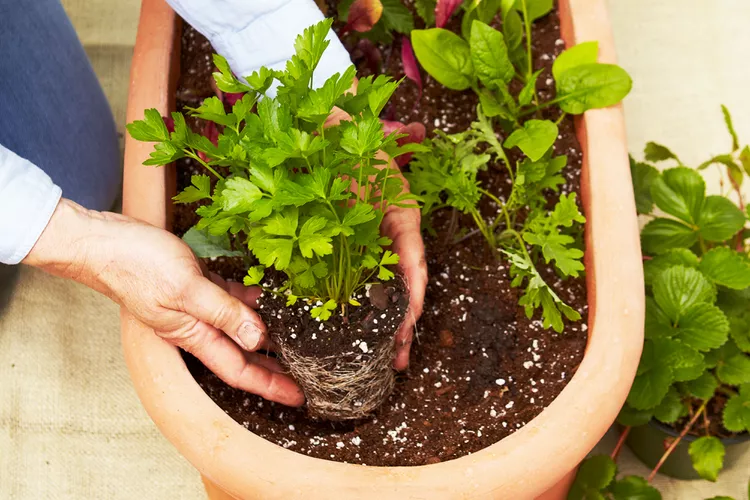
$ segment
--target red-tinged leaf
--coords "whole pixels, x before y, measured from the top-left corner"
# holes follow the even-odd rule
[[[372,29],[375,24],[380,20],[383,10],[383,6],[380,0],[355,0],[350,7],[348,14],[347,23],[341,32],[346,33],[352,30],[359,32],[366,32]]]
[[[163,119],[168,131],[171,135],[175,130],[175,126],[174,119],[171,117],[163,117]]]
[[[407,36],[402,37],[401,53],[404,70],[406,77],[413,81],[417,85],[419,92],[419,99],[421,99],[422,91],[423,86],[418,64],[415,57],[411,43]]]
[[[242,99],[245,94],[243,93],[225,93],[224,96],[223,101],[230,106],[234,106],[234,104],[238,101]]]
[[[214,122],[207,121],[202,133],[206,137],[216,146],[218,145],[219,130]],[[201,159],[206,162],[210,162],[212,160],[207,157],[205,153],[199,150],[198,154]]]
[[[411,143],[420,143],[426,138],[426,130],[424,125],[419,122],[412,122],[406,125],[397,121],[385,120],[381,120],[383,124],[383,128],[385,135],[389,135],[393,133],[406,134],[406,136],[400,138],[396,141],[399,146]],[[397,163],[401,168],[408,163],[412,157],[412,153],[407,153],[396,158]]]
[[[382,54],[379,48],[369,39],[364,38],[359,40],[352,54],[353,59],[357,62],[357,67],[363,67],[368,69],[371,73],[376,75],[381,73],[382,61]],[[359,64],[360,61],[364,61],[362,65]]]
[[[436,26],[439,28],[443,28],[445,26],[456,9],[462,2],[462,0],[437,0],[435,11]]]

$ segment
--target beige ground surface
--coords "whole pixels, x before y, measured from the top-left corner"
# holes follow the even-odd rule
[[[0,499],[26,500],[57,499],[99,499],[126,500],[200,499],[204,497],[196,474],[156,430],[139,405],[121,358],[116,307],[100,296],[81,287],[24,268],[11,305],[0,317]],[[609,0],[621,61],[636,80],[633,92],[626,102],[630,149],[639,153],[647,139],[666,142],[688,162],[696,162],[728,148],[718,104],[726,103],[734,112],[740,137],[750,142],[750,66],[743,62],[750,49],[750,5],[744,0],[709,2],[702,0]],[[62,0],[80,34],[112,105],[119,124],[123,124],[129,60],[137,22],[138,0]],[[742,465],[724,473],[718,484],[688,483],[659,478],[657,482],[667,500],[697,500],[722,494],[745,500],[750,463],[749,455]],[[621,460],[624,472],[643,473],[643,467],[626,451]],[[613,442],[604,440],[602,450],[610,450]]]

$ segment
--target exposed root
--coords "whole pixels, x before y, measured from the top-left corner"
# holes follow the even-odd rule
[[[395,386],[395,375],[391,365],[395,352],[395,344],[392,338],[388,338],[375,348],[373,354],[362,355],[359,360],[352,354],[319,358],[301,355],[289,346],[282,343],[279,347],[282,357],[292,376],[301,386],[306,396],[308,409],[311,416],[323,419],[337,421],[366,418],[389,397]]]

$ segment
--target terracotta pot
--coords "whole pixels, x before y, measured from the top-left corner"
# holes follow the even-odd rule
[[[632,428],[629,433],[626,442],[628,446],[633,452],[645,465],[651,469],[658,463],[671,441],[679,436],[679,432],[669,426],[652,419],[648,424]],[[659,473],[675,478],[685,480],[693,480],[702,478],[694,469],[689,452],[689,445],[698,438],[692,435],[688,435],[683,438],[660,468]],[[733,438],[721,438],[726,450],[724,458],[724,469],[728,469],[740,463],[750,447],[750,435],[746,434]]]
[[[367,467],[322,460],[294,453],[251,433],[226,415],[200,388],[189,373],[177,349],[169,345],[124,310],[122,314],[122,338],[127,364],[140,399],[159,429],[205,477],[213,498],[264,499],[466,499],[505,499],[564,498],[575,468],[611,426],[630,389],[643,343],[644,293],[639,236],[627,154],[622,108],[618,107],[588,112],[578,123],[578,134],[584,153],[582,198],[588,221],[586,227],[586,257],[589,304],[589,341],[583,361],[571,381],[551,405],[519,431],[497,443],[472,455],[433,465],[410,467]],[[162,0],[144,0],[132,67],[128,121],[142,118],[144,109],[154,107],[165,113],[173,104],[173,85],[179,40],[175,16]],[[170,196],[174,189],[173,170],[141,166],[153,146],[127,139],[126,143],[123,212],[161,227],[169,228]],[[614,62],[614,48],[604,0],[562,0],[563,35],[568,45],[588,40],[600,40],[601,61]]]

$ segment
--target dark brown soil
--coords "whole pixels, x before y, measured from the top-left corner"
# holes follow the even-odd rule
[[[409,369],[399,376],[395,390],[373,419],[336,424],[309,419],[304,409],[291,409],[229,387],[189,355],[185,355],[189,368],[209,396],[236,421],[258,435],[297,452],[321,458],[372,465],[420,465],[453,459],[483,449],[521,428],[554,400],[575,372],[582,359],[587,339],[587,303],[584,279],[561,281],[548,269],[542,273],[558,294],[582,314],[580,322],[568,323],[562,335],[542,328],[538,316],[529,320],[517,305],[519,290],[511,288],[504,262],[497,262],[485,249],[481,236],[471,236],[454,245],[449,213],[439,213],[431,223],[438,233],[426,241],[430,277],[424,313],[418,326]],[[423,73],[424,95],[416,104],[417,90],[407,79],[397,93],[385,118],[424,123],[429,132],[438,127],[447,132],[458,132],[470,124],[478,102],[472,93],[447,91]],[[536,67],[547,67],[537,84],[545,101],[555,92],[549,72],[553,59],[563,48],[555,12],[536,23],[534,31]],[[572,119],[568,117],[560,123],[561,136],[555,147],[558,154],[568,154],[564,192],[578,192],[582,153],[574,135]],[[399,41],[383,52],[383,63],[388,73],[398,78],[402,76]],[[497,194],[507,193],[511,183],[502,170],[493,168],[482,180]],[[212,264],[212,268],[226,277],[238,279],[244,272],[240,258]],[[196,221],[191,206],[177,207],[174,232],[181,234]],[[179,161],[181,187],[186,186],[195,165]],[[197,44],[195,37],[183,36],[183,47]],[[488,216],[497,209],[487,203],[481,210]],[[473,227],[459,218],[459,227]],[[348,39],[344,42],[352,48],[356,42]]]

